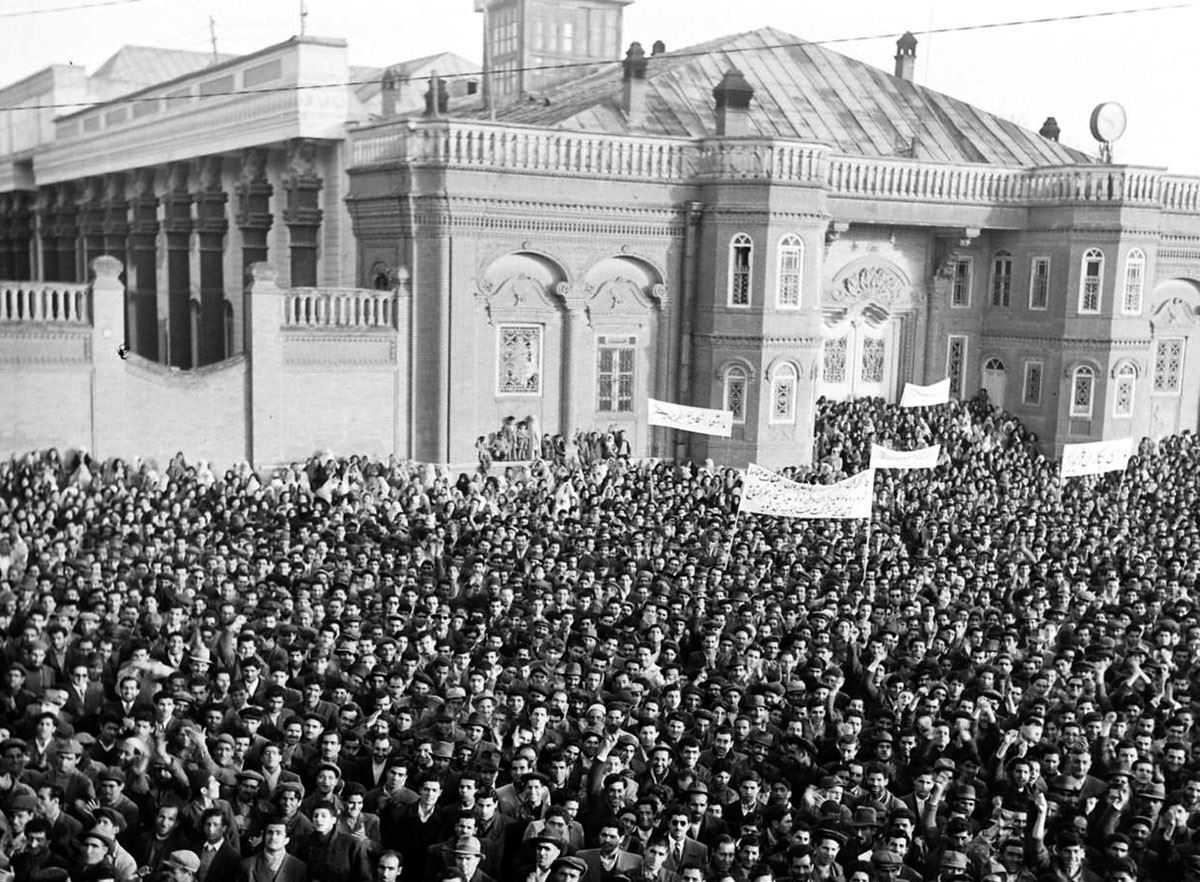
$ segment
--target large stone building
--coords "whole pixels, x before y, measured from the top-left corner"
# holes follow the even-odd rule
[[[472,459],[474,441],[509,417],[530,420],[539,434],[620,427],[641,455],[710,457],[728,464],[806,462],[817,399],[872,395],[895,401],[904,383],[949,378],[958,397],[980,390],[1035,429],[1052,454],[1064,443],[1198,428],[1200,371],[1188,368],[1200,344],[1200,180],[1106,161],[1059,143],[1052,120],[1037,134],[913,82],[916,40],[899,40],[892,74],[769,28],[673,52],[634,44],[619,61],[622,0],[479,0],[489,72],[478,89],[464,71],[423,81],[421,108],[406,110],[394,97],[418,92],[414,73],[385,72],[373,93],[300,88],[347,66],[339,43],[296,40],[57,120],[55,141],[31,152],[21,181],[0,179],[0,260],[23,241],[30,263],[0,263],[48,280],[103,250],[119,254],[129,267],[127,332],[137,351],[185,367],[223,361],[252,336],[274,333],[285,397],[300,383],[323,410],[344,402],[372,453],[456,463]],[[239,428],[248,457],[273,462],[355,434],[313,428],[296,401],[274,415],[262,394]],[[685,435],[647,426],[648,397],[733,411],[730,439]],[[244,328],[240,300],[247,267],[266,258],[277,265],[284,303],[278,328]],[[290,427],[271,445],[252,442],[260,419]],[[270,73],[278,91],[225,96]],[[136,305],[151,278],[156,311]],[[547,62],[568,64],[569,77],[546,74]],[[139,244],[153,239],[157,250],[139,264]]]

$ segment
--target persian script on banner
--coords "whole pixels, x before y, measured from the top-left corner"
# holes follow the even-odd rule
[[[1134,450],[1133,439],[1127,438],[1108,441],[1064,445],[1061,472],[1061,478],[1100,474],[1112,471],[1124,471]]]
[[[873,469],[868,469],[840,482],[830,485],[813,485],[794,482],[774,472],[751,463],[742,482],[741,511],[775,516],[814,519],[871,519],[874,473]]]
[[[934,384],[922,386],[906,382],[902,395],[900,407],[917,407],[934,406],[948,403],[950,390],[950,379],[946,378]]]
[[[649,424],[668,427],[701,434],[729,437],[732,433],[732,412],[728,411],[680,405],[649,398]]]
[[[909,470],[935,468],[940,458],[941,446],[936,445],[909,451],[899,451],[873,444],[871,448],[870,468],[885,469]]]

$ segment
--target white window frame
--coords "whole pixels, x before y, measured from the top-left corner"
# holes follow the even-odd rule
[[[637,336],[615,335],[617,336],[598,336],[596,343],[596,412],[608,414],[632,414],[636,406],[637,350]],[[610,373],[610,399],[613,405],[612,409],[602,409],[601,404],[601,360],[605,351],[612,351],[614,355],[614,369]],[[630,388],[629,408],[621,410],[619,393],[621,372],[619,368],[620,353],[627,350],[631,353],[631,363],[629,372]]]
[[[1134,410],[1136,396],[1137,374],[1136,368],[1131,364],[1127,362],[1118,367],[1114,374],[1113,418],[1132,418]],[[1129,390],[1127,410],[1122,410],[1120,406],[1122,395],[1122,388],[1126,384]]]
[[[1142,311],[1146,266],[1146,253],[1140,248],[1133,248],[1126,254],[1122,291],[1122,315],[1140,315]]]
[[[1047,256],[1032,256],[1030,266],[1030,276],[1029,299],[1028,305],[1030,310],[1042,311],[1047,310],[1050,298],[1050,286],[1051,258]],[[1043,299],[1039,306],[1035,299],[1039,278],[1044,282],[1044,289],[1041,293]],[[1044,276],[1038,276],[1038,265],[1044,265]]]
[[[1078,304],[1078,313],[1092,315],[1099,314],[1102,310],[1102,303],[1105,260],[1102,249],[1093,247],[1086,250],[1081,258],[1080,267],[1080,282]],[[1093,308],[1087,306],[1087,299],[1092,286],[1088,281],[1094,279],[1095,304]],[[1092,262],[1098,262],[1098,271],[1093,275],[1088,272],[1088,265]]]
[[[781,310],[793,310],[802,308],[804,268],[804,243],[800,236],[789,232],[781,238],[778,249],[776,289],[776,307]],[[795,302],[787,302],[784,297],[785,291],[785,280],[794,280]],[[792,267],[785,267],[785,262],[795,261]]]
[[[945,370],[946,377],[951,379],[951,385],[950,392],[951,396],[961,399],[965,396],[963,390],[965,386],[969,352],[969,339],[967,335],[952,334],[948,336]],[[953,349],[955,340],[962,340],[962,353],[960,369],[958,380],[958,388],[955,387],[950,368]]]
[[[1091,419],[1093,415],[1096,389],[1097,371],[1089,365],[1079,365],[1071,372],[1071,381],[1069,405],[1069,416],[1078,419]],[[1085,377],[1089,380],[1087,407],[1076,403],[1076,392],[1078,383]]]
[[[1043,387],[1045,374],[1043,361],[1039,359],[1030,359],[1023,362],[1022,387],[1022,404],[1031,407],[1041,407],[1043,399]],[[1028,396],[1030,373],[1035,367],[1038,371],[1037,380],[1037,393],[1036,400],[1032,400]]]
[[[743,425],[746,421],[746,412],[748,408],[749,380],[749,373],[741,364],[735,364],[727,368],[723,377],[722,400],[722,409],[733,413],[732,422],[736,425]],[[734,382],[740,382],[742,386],[742,411],[740,415],[732,411],[730,404],[731,397],[730,392]]]
[[[995,252],[992,262],[992,270],[989,288],[991,305],[995,307],[1009,307],[1011,303],[1014,259],[1011,253],[1005,250]]]
[[[754,246],[752,237],[745,233],[737,233],[731,238],[728,253],[727,298],[727,306],[736,309],[749,309],[752,303]],[[746,288],[745,293],[745,303],[736,303],[734,297],[734,287],[735,277],[738,273],[736,257],[738,249],[743,247],[747,249],[747,255],[745,273]]]
[[[971,289],[973,281],[973,258],[969,256],[961,256],[954,259],[951,280],[950,305],[953,308],[969,308],[971,304]],[[964,282],[961,288],[962,297],[960,300],[960,267],[965,267]]]
[[[771,396],[769,416],[769,423],[779,425],[794,424],[796,417],[796,406],[798,394],[799,375],[794,365],[789,362],[783,362],[775,367],[771,375]],[[791,391],[788,402],[788,410],[786,414],[779,414],[776,410],[776,392],[779,384],[784,381],[791,381]]]

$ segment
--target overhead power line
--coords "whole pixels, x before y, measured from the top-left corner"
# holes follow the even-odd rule
[[[94,8],[124,5],[142,2],[142,0],[94,0],[94,2],[86,2],[77,4],[9,11],[0,11],[0,18],[9,18],[42,15],[63,12],[69,12]]]
[[[1197,2],[1185,2],[1058,16],[1051,16],[936,28],[922,34],[946,34],[1104,18],[1194,8]],[[670,60],[710,56],[870,41],[898,37],[896,33],[875,33],[818,40],[800,40],[757,46],[731,47],[667,53]],[[312,84],[292,84],[284,86],[225,90],[206,93],[202,98],[211,98],[352,87],[371,84],[380,81],[378,77],[366,80],[352,80]],[[585,61],[506,68],[502,73],[533,72],[556,70],[586,69],[595,70],[621,64],[621,60],[605,61]],[[67,102],[0,106],[0,111],[59,109],[64,110],[78,110],[96,106],[94,102]],[[104,106],[141,103],[149,101],[191,101],[195,96],[189,94],[176,96],[162,95],[120,98],[105,102]],[[482,69],[477,71],[440,75],[441,80],[475,79],[487,75],[488,71]],[[141,0],[103,0],[95,5],[136,2]],[[428,76],[414,77],[400,77],[401,82],[424,81]]]

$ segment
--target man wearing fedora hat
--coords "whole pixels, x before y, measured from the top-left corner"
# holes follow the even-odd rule
[[[454,845],[451,854],[456,873],[461,876],[464,882],[495,882],[494,878],[481,871],[480,865],[484,857],[480,840],[474,836],[460,837]]]

